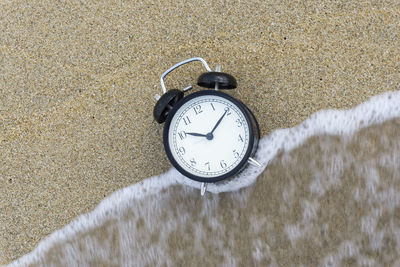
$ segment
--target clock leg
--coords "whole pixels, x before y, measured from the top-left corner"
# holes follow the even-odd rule
[[[257,167],[261,167],[262,166],[258,161],[251,157],[249,157],[248,162],[250,164]]]
[[[205,196],[204,195],[207,189],[207,184],[203,182],[202,184],[201,182],[201,196]]]

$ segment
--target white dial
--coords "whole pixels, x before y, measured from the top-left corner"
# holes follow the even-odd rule
[[[249,150],[250,140],[250,132],[248,122],[245,115],[242,111],[236,104],[224,97],[216,95],[202,95],[190,99],[179,108],[175,113],[170,123],[168,131],[168,144],[170,152],[177,164],[187,172],[193,175],[204,178],[212,178],[221,176],[228,173],[233,170],[241,163]]]

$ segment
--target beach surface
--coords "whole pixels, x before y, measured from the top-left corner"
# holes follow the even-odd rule
[[[145,2],[109,1],[1,1],[0,6],[0,162],[0,264],[6,264],[34,249],[43,238],[72,221],[76,216],[90,211],[111,193],[151,176],[165,172],[171,167],[163,150],[162,139],[162,126],[153,121],[154,94],[162,92],[159,82],[160,75],[175,63],[194,56],[203,57],[213,69],[220,64],[223,71],[236,76],[238,88],[229,92],[250,107],[258,118],[263,137],[276,129],[291,127],[301,122],[317,110],[333,108],[350,108],[379,93],[400,90],[400,4],[396,1],[329,2],[257,1],[176,1],[172,3],[149,1]],[[194,84],[197,78],[204,70],[200,63],[194,63],[176,71],[166,79],[167,88],[182,88]]]
[[[171,185],[159,189],[148,187],[178,176],[174,169],[160,176],[151,178],[117,192],[104,200],[94,211],[78,218],[66,227],[51,234],[31,253],[19,259],[10,266],[140,266],[344,266],[368,266],[373,267],[400,266],[400,134],[400,118],[363,128],[352,135],[320,135],[309,138],[295,149],[280,153],[270,161],[266,169],[252,185],[233,192],[208,193],[202,198],[198,190],[187,186]],[[297,136],[293,127],[290,136]],[[267,149],[263,144],[263,153]]]

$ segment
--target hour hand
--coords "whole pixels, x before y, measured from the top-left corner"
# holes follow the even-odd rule
[[[197,136],[201,137],[205,137],[208,135],[196,133],[190,132],[184,132],[188,135]]]

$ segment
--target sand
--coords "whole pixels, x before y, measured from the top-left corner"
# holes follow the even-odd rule
[[[275,129],[296,125],[317,110],[329,108],[349,108],[381,92],[400,89],[400,6],[398,1],[341,3],[337,2],[249,1],[216,2],[210,1],[141,2],[116,1],[1,1],[0,7],[0,264],[6,263],[30,251],[48,234],[65,225],[78,215],[90,211],[106,196],[112,192],[150,176],[164,172],[170,168],[162,147],[162,126],[153,121],[154,93],[160,93],[159,77],[167,68],[180,61],[195,56],[203,57],[213,67],[220,63],[222,70],[236,76],[239,87],[229,93],[245,102],[252,109],[259,120],[263,137]],[[195,83],[196,78],[204,71],[200,63],[195,63],[182,70],[178,70],[166,79],[167,88],[182,88]]]
[[[58,238],[50,238],[31,254],[12,266],[17,266],[27,261],[33,266],[132,266],[233,266],[400,266],[400,159],[400,118],[361,129],[353,135],[340,136],[329,134],[311,137],[295,149],[281,153],[273,159],[265,170],[251,186],[232,192],[200,196],[198,189],[178,185],[172,186],[140,198],[133,196],[118,197],[113,194],[114,206],[102,204],[102,212],[97,208],[88,217],[80,218],[81,223],[74,222],[56,233]],[[169,179],[167,174],[162,178]],[[68,233],[65,237],[61,232]]]

